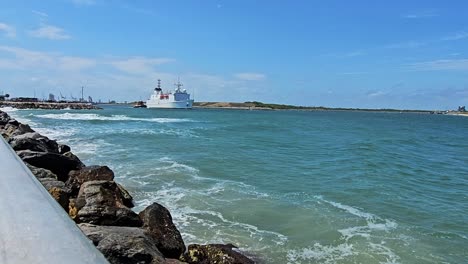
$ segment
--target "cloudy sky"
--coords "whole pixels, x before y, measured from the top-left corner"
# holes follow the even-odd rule
[[[95,99],[124,101],[146,99],[160,77],[164,88],[173,89],[173,84],[179,76],[186,89],[194,94],[196,101],[227,101],[240,102],[252,100],[266,102],[313,106],[415,109],[452,109],[460,105],[468,105],[468,1],[347,1],[205,0],[137,1],[71,0],[17,1],[0,1],[0,90],[15,96],[30,96],[45,97],[50,93],[78,97],[83,85],[86,93]]]

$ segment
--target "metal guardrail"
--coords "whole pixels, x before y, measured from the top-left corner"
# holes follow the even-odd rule
[[[102,254],[96,249],[92,243],[80,230],[63,209],[50,195],[0,135],[0,263],[5,264],[42,263],[94,263],[108,263]]]

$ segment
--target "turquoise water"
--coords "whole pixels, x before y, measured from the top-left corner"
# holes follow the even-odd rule
[[[133,194],[137,204],[137,211],[156,201],[168,207],[186,243],[233,243],[267,263],[468,263],[468,223],[468,117],[399,113],[203,110],[167,110],[135,109],[119,106],[108,106],[102,111],[72,111],[18,110],[9,113],[50,137],[70,145],[75,153],[87,164],[107,164],[116,172],[116,180],[124,184]]]

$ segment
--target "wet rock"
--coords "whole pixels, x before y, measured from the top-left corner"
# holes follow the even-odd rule
[[[88,224],[79,224],[78,226],[89,239],[92,240],[97,249],[101,251],[110,263],[117,264],[123,263],[154,264],[161,264],[166,263],[164,258],[157,248],[152,238],[146,235],[142,229],[133,227],[105,226],[99,226]]]
[[[135,227],[142,226],[143,223],[137,214],[124,205],[122,196],[116,183],[112,181],[89,181],[82,184],[77,198],[74,202],[74,205],[78,212],[76,214],[75,221],[80,223],[82,222],[101,225],[124,226],[131,226]]]
[[[63,154],[62,155],[74,161],[78,164],[79,164],[78,169],[80,169],[86,166],[85,165],[85,164],[81,162],[81,160],[75,155],[71,152],[70,151]]]
[[[117,183],[117,185],[120,191],[122,196],[122,200],[125,206],[130,207],[128,208],[132,208],[134,207],[133,198],[127,190],[121,185]]]
[[[81,186],[84,182],[91,181],[99,180],[112,181],[114,178],[114,173],[110,168],[106,166],[101,166],[95,165],[93,166],[88,166],[83,168],[79,170],[73,170],[69,172],[69,177],[66,183],[72,189],[72,193],[77,194]]]
[[[211,263],[228,264],[252,264],[256,262],[248,258],[242,254],[234,250],[236,247],[231,244],[224,245],[220,244],[213,244],[203,245],[193,244],[189,246],[187,251],[180,259],[190,264],[207,264]]]
[[[25,162],[36,167],[41,168],[47,169],[51,171],[58,176],[58,180],[62,181],[66,181],[68,178],[68,173],[72,170],[77,170],[82,168],[83,164],[79,160],[75,160],[66,156],[55,153],[47,152],[41,152],[26,150],[20,150],[22,151],[17,151],[17,155]]]
[[[178,259],[185,250],[185,245],[180,233],[173,223],[170,213],[166,208],[159,204],[153,203],[138,214],[144,223],[143,227],[148,231],[146,232],[155,239],[158,248],[165,257]]]
[[[71,149],[68,145],[60,144],[58,146],[58,152],[59,154],[63,154],[67,152],[71,151]]]
[[[9,118],[11,119],[8,121],[9,126],[10,125],[13,126],[18,127],[20,123],[16,120],[14,119]]]
[[[58,153],[58,145],[55,141],[34,132],[30,132],[18,135],[10,137],[8,141],[12,148],[17,151],[22,150],[29,150],[43,152],[51,152]]]
[[[61,205],[64,210],[68,211],[69,207],[69,200],[71,192],[69,188],[66,187],[64,183],[55,179],[51,178],[40,178],[39,180],[47,191],[48,191],[55,200]]]
[[[11,119],[7,113],[0,111],[0,126],[5,126],[8,122]]]
[[[56,175],[49,170],[41,168],[38,168],[27,163],[25,163],[32,173],[36,178],[51,178],[57,180],[57,175]]]

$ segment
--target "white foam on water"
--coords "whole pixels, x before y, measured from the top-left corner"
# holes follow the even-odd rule
[[[399,264],[400,257],[395,254],[391,249],[385,246],[385,242],[383,240],[380,244],[370,243],[369,242],[370,247],[374,253],[384,256],[386,260],[383,262],[378,262],[381,264]]]
[[[159,161],[159,162],[168,164],[167,166],[163,166],[158,168],[154,168],[157,170],[181,170],[190,172],[194,174],[198,174],[199,170],[193,167],[175,161],[168,157],[163,157],[157,160]]]
[[[79,129],[73,128],[49,128],[38,127],[34,128],[34,130],[39,133],[50,138],[51,139],[61,141],[67,141],[73,136],[77,134],[78,130]]]
[[[116,115],[106,116],[97,114],[93,114],[89,113],[88,114],[76,113],[72,113],[66,112],[68,113],[56,114],[50,114],[36,115],[36,117],[42,118],[64,120],[81,120],[94,121],[98,120],[105,121],[137,121],[150,122],[165,123],[188,122],[194,122],[190,119],[172,118],[141,118],[131,117],[124,115]]]
[[[316,199],[325,203],[332,205],[332,206],[345,211],[351,214],[359,217],[364,218],[368,220],[374,219],[377,217],[376,216],[370,213],[364,212],[354,207],[346,205],[336,202],[326,200],[321,196],[314,196]]]
[[[356,241],[356,243],[363,243],[368,245],[369,252],[366,254],[372,254],[385,256],[387,262],[381,262],[391,264],[398,263],[399,257],[388,247],[384,245],[386,241],[382,241],[380,244],[372,243],[378,238],[382,238],[382,232],[388,233],[397,228],[398,224],[394,221],[388,219],[384,219],[376,215],[372,214],[351,206],[327,200],[320,196],[313,196],[321,203],[328,204],[338,209],[345,211],[345,212],[365,220],[366,225],[354,226],[347,228],[337,230],[342,236],[341,238],[346,244],[350,242],[352,238],[361,237],[365,239],[364,241]]]
[[[8,113],[13,112],[15,112],[19,110],[19,109],[11,107],[0,107],[0,110]]]
[[[313,247],[305,248],[297,250],[288,250],[287,256],[288,264],[309,263],[311,260],[326,264],[335,263],[339,260],[343,260],[345,258],[356,254],[353,250],[353,245],[345,243],[336,246],[326,245],[322,245],[319,243],[314,243]]]

